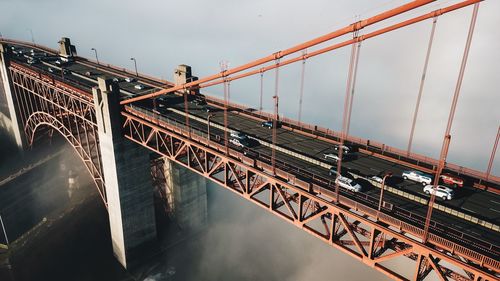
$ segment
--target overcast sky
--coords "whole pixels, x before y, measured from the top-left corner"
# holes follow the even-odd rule
[[[173,69],[181,63],[192,65],[195,75],[202,77],[219,71],[219,62],[224,60],[235,66],[332,31],[349,23],[359,14],[362,18],[409,1],[346,1],[266,1],[262,0],[248,1],[159,1],[124,1],[0,0],[0,31],[4,37],[30,41],[32,29],[35,42],[55,48],[59,37],[69,36],[81,56],[94,57],[91,48],[97,48],[101,61],[133,69],[130,57],[137,58],[139,71],[171,80]],[[362,43],[351,127],[351,135],[380,141],[399,148],[406,148],[412,116],[419,85],[431,24],[430,20]],[[500,24],[500,1],[486,0],[481,5],[462,90],[453,127],[449,161],[485,171],[500,120],[500,78],[500,35],[497,28]],[[472,11],[471,7],[439,17],[414,141],[414,151],[438,158]],[[306,65],[303,121],[335,129],[340,129],[350,49],[348,47],[307,61]],[[297,117],[300,79],[300,65],[286,67],[280,71],[280,112],[288,117]],[[231,99],[257,108],[259,97],[259,80],[255,77],[231,84]],[[274,88],[274,72],[265,73],[265,107],[270,110]],[[458,1],[438,1],[422,11],[428,11]],[[493,172],[500,175],[500,157],[496,158]],[[206,90],[214,95],[221,95],[220,88],[215,87]]]

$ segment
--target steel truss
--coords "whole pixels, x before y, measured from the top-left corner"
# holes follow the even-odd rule
[[[102,200],[106,203],[105,186],[102,170],[101,156],[98,143],[98,132],[95,116],[95,109],[92,96],[83,91],[65,84],[47,75],[38,73],[20,65],[12,62],[9,69],[11,75],[13,91],[16,99],[21,121],[23,125],[27,141],[30,146],[34,145],[36,132],[44,130],[50,134],[56,129],[72,146],[87,168],[97,187]]]
[[[127,105],[122,113],[124,120],[123,130],[125,137],[186,167],[226,188],[302,229],[341,251],[397,280],[410,280],[394,269],[387,264],[403,257],[416,261],[412,280],[424,280],[430,272],[434,272],[442,280],[496,280],[500,271],[500,261],[466,247],[465,243],[454,242],[430,232],[427,243],[422,243],[423,228],[397,218],[373,208],[350,199],[346,196],[340,195],[338,204],[333,204],[335,195],[332,191],[302,184],[296,176],[278,168],[274,175],[272,164],[248,157],[244,153],[230,149],[227,155],[225,145],[208,139],[203,133],[189,132],[182,128],[155,118]]]

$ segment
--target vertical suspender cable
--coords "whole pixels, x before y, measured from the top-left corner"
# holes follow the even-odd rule
[[[348,134],[350,127],[350,122],[352,113],[353,101],[355,89],[357,73],[358,66],[359,62],[359,58],[361,47],[361,42],[360,40],[357,44],[357,48],[355,56],[355,62],[354,66],[352,82],[352,86],[349,106],[348,111],[347,126],[346,130],[347,134]]]
[[[457,81],[451,106],[447,125],[441,150],[440,157],[433,184],[435,189],[437,184],[439,183],[439,178],[444,167],[445,166],[447,154],[451,139],[451,134],[450,134],[455,112],[460,92],[471,43],[478,12],[479,3],[475,3],[474,7],[464,52]],[[435,199],[435,195],[432,193],[429,201],[427,214],[425,223],[424,228],[423,239],[422,237],[423,243],[427,243],[430,221],[432,216],[433,206]]]
[[[260,94],[259,107],[259,111],[262,111],[263,109],[263,93],[264,89],[263,78],[264,73],[262,70],[260,73]]]
[[[426,74],[427,70],[433,42],[437,20],[437,17],[434,17],[431,31],[428,46],[424,64],[424,66],[421,78],[418,94],[411,127],[408,145],[407,150],[407,156],[409,156],[411,152],[412,143],[419,109],[419,107],[422,95],[425,82]]]
[[[302,54],[303,54],[302,66],[301,71],[301,81],[300,88],[299,105],[298,120],[299,124],[301,123],[302,113],[302,107],[303,99],[304,87],[305,73],[306,59],[305,57],[307,53],[305,49]]]
[[[488,165],[486,173],[486,180],[488,180],[490,175],[493,164],[493,163],[498,145],[500,137],[500,126],[499,126],[495,142],[494,143],[492,151]]]
[[[350,60],[349,66],[348,75],[344,105],[343,115],[342,122],[342,130],[340,136],[340,141],[339,139],[340,144],[338,148],[338,152],[337,171],[338,175],[341,175],[341,167],[343,152],[343,147],[344,141],[347,136],[348,110],[351,88],[352,83],[353,71],[355,61],[356,49],[356,45],[352,44]],[[335,202],[338,203],[339,197],[339,185],[336,179],[335,184]]]
[[[224,142],[226,151],[226,155],[229,155],[229,150],[228,143],[229,145],[228,134],[228,118],[227,113],[228,115],[229,95],[229,82],[224,78],[226,80],[223,85],[224,85]]]
[[[277,133],[277,129],[279,118],[279,107],[278,109],[279,103],[279,59],[277,59],[276,62],[277,68],[276,66],[275,77],[275,95],[273,96],[274,102],[274,115],[272,129],[272,166],[273,174],[276,174],[276,169],[275,165],[276,159],[276,151]]]

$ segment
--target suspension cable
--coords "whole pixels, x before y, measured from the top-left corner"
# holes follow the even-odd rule
[[[274,102],[274,115],[272,129],[272,166],[273,174],[276,174],[276,169],[275,165],[276,159],[276,151],[277,133],[277,129],[279,118],[279,80],[279,57],[275,62],[277,66],[275,72],[275,95],[273,96]]]
[[[479,7],[479,3],[475,3],[470,25],[462,60],[454,94],[451,106],[447,125],[441,150],[440,157],[432,188],[435,190],[439,182],[439,178],[445,165],[451,138],[451,129],[457,104],[460,93],[462,83],[471,43]],[[427,243],[429,228],[432,215],[434,200],[435,202],[435,192],[431,192],[431,196],[429,201],[427,214],[424,228],[423,239],[422,237],[423,243]]]
[[[301,123],[302,113],[303,96],[304,92],[305,71],[306,61],[305,55],[307,54],[307,49],[305,50],[303,50],[302,54],[303,56],[301,72],[300,91],[299,101],[299,105],[298,120],[299,124]]]
[[[350,96],[352,81],[354,67],[355,61],[356,49],[356,45],[352,44],[350,59],[348,73],[348,77],[347,81],[346,92],[344,102],[344,106],[342,122],[342,128],[340,136],[340,143],[338,147],[337,173],[339,177],[341,174],[341,169],[343,154],[344,148],[343,150],[344,141],[347,136],[348,111],[348,107],[350,103]],[[339,201],[339,184],[337,180],[335,180],[335,202],[338,203]]]
[[[264,90],[263,77],[264,73],[262,70],[260,73],[260,94],[259,107],[259,111],[262,111],[263,109],[263,94]]]
[[[409,140],[407,150],[407,156],[409,156],[411,152],[412,143],[414,134],[415,127],[422,95],[426,76],[429,60],[431,52],[436,25],[437,21],[437,17],[434,17],[431,31],[428,46],[423,69],[417,98],[416,105],[414,112],[412,124],[410,132]]]
[[[355,62],[354,66],[352,82],[352,86],[349,106],[348,111],[347,126],[346,131],[347,135],[349,133],[351,116],[352,114],[353,101],[354,97],[357,74],[357,73],[359,61],[359,57],[361,48],[361,44],[362,40],[357,43],[357,48],[355,56]]]

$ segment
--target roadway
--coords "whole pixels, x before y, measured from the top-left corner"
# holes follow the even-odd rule
[[[141,77],[131,82],[127,82],[123,79],[131,74],[126,73],[87,61],[77,61],[63,66],[70,72],[63,75],[55,62],[59,58],[50,54],[43,58],[43,62],[30,65],[46,73],[62,79],[84,90],[88,91],[97,84],[97,77],[103,75],[118,78],[123,99],[146,93],[156,88],[165,87],[161,83],[147,78]],[[376,175],[386,171],[392,171],[394,175],[387,184],[405,191],[426,198],[422,191],[422,185],[409,181],[404,181],[400,176],[403,171],[410,168],[359,152],[354,152],[342,165],[352,172],[365,175]],[[453,200],[440,203],[498,225],[500,221],[500,196],[493,193],[483,191],[470,186],[464,186]],[[323,157],[324,153],[333,152],[332,143],[324,141],[282,128],[277,133],[277,145],[305,156],[326,162]],[[488,229],[443,212],[436,210],[433,214],[433,220],[452,226],[470,234],[498,245],[500,241],[500,237],[496,231]],[[236,129],[264,142],[272,143],[272,130],[261,127],[259,121],[235,112],[229,112],[228,117],[229,128]],[[311,163],[282,152],[277,152],[277,159],[313,174],[328,178],[328,169]],[[384,200],[407,210],[425,216],[427,210],[427,206],[386,191]],[[167,95],[166,106],[174,109],[164,113],[162,118],[166,118],[176,120],[181,123],[185,123],[185,115],[174,111],[184,111],[183,99],[173,95]],[[189,103],[190,125],[202,131],[206,131],[207,125],[203,122],[195,121],[196,117],[206,119],[208,114],[200,107]],[[381,190],[373,187],[369,181],[361,180],[365,193],[377,198]],[[251,149],[258,153],[271,155],[271,149],[264,145],[259,145]],[[223,124],[223,115],[220,110],[210,119],[215,124]],[[27,59],[25,55],[15,55],[14,60],[27,65]],[[211,134],[223,136],[224,132],[218,128],[211,126]],[[142,90],[134,87],[139,84],[143,85]],[[30,50],[26,48],[15,48],[24,50],[25,54]],[[150,104],[146,104],[149,110],[153,109]]]

